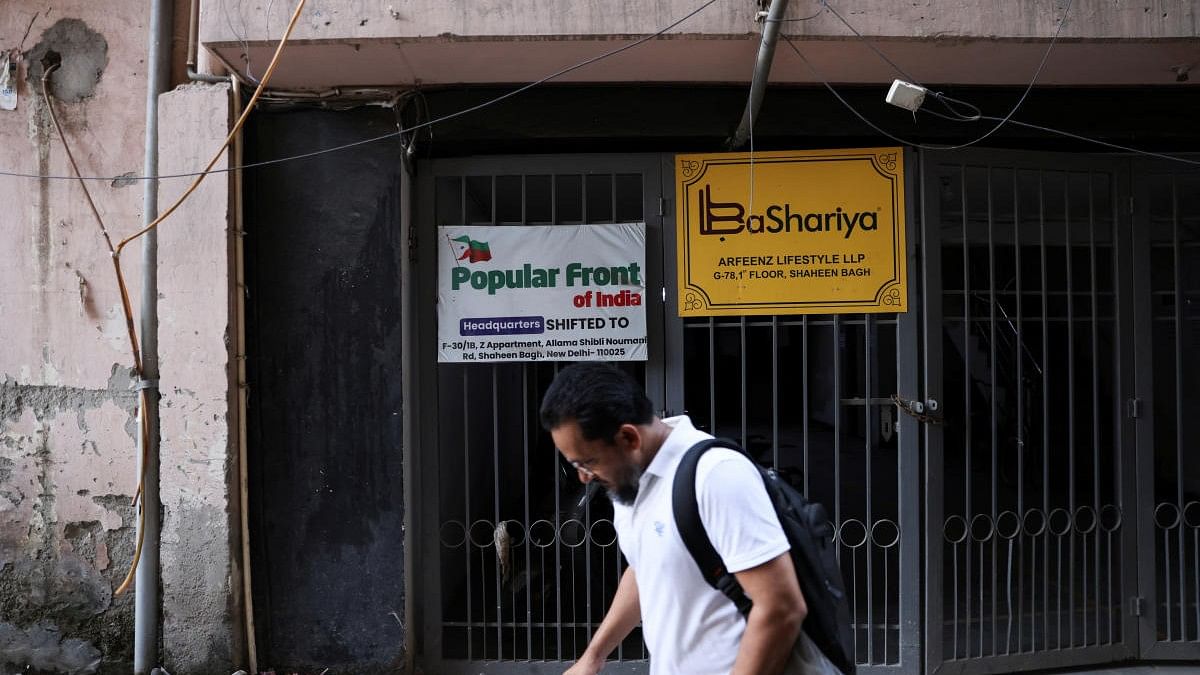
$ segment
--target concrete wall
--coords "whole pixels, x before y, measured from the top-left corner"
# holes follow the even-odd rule
[[[132,595],[112,596],[131,562],[136,514],[129,504],[135,489],[135,396],[130,386],[132,364],[111,259],[77,182],[0,177],[0,248],[5,258],[0,273],[0,672],[12,672],[27,665],[49,672],[129,672],[132,646]],[[140,101],[145,88],[145,42],[124,37],[145,34],[143,2],[70,0],[54,3],[0,2],[0,50],[17,50],[30,59],[20,65],[17,110],[0,110],[0,168],[28,173],[66,175],[71,171],[35,83],[41,72],[39,57],[52,50],[62,55],[63,69],[52,77],[51,91],[56,110],[83,173],[112,176],[141,170],[143,128]],[[98,181],[89,184],[99,212],[114,233],[130,233],[140,221],[141,191],[134,182]],[[136,298],[136,256],[126,260]]]
[[[309,0],[293,37],[299,40],[360,40],[378,38],[527,36],[575,37],[646,34],[685,15],[702,5],[704,0],[664,0],[657,2],[631,2],[627,0],[579,0],[568,4],[557,0],[389,0],[383,3],[348,0]],[[928,0],[901,2],[890,0],[843,0],[830,3],[864,35],[875,37],[924,38],[934,37],[1037,38],[1052,34],[1067,0]],[[1071,12],[1075,18],[1064,32],[1066,38],[1154,39],[1195,36],[1200,8],[1186,0],[1074,0]],[[296,4],[285,0],[231,3],[214,0],[203,5],[200,41],[210,43],[264,39],[281,34]],[[674,31],[681,34],[740,35],[756,32],[753,21],[758,3],[753,0],[722,0]],[[810,20],[793,22],[786,32],[811,37],[844,37],[848,29],[827,11]],[[788,18],[809,17],[822,8],[818,0],[794,0],[789,3]]]
[[[0,177],[0,338],[0,672],[127,673],[132,670],[133,592],[113,597],[134,555],[136,512],[130,505],[136,486],[136,395],[132,385],[132,359],[109,251],[77,181]],[[163,458],[163,648],[172,672],[230,672],[241,647],[231,605],[239,598],[238,571],[232,568],[230,477],[226,328],[228,324],[226,211],[228,180],[223,173],[210,182],[164,227],[160,282]],[[21,53],[16,111],[0,110],[0,170],[67,177],[71,171],[40,94],[41,59],[52,51],[62,56],[62,68],[49,78],[53,106],[84,175],[118,176],[142,173],[147,3],[136,0],[33,2],[0,2],[0,50]],[[221,87],[189,88],[164,97],[164,171],[196,169],[220,143],[227,129],[228,93]],[[115,240],[141,228],[142,183],[120,179],[88,182],[96,206]],[[122,260],[134,303],[138,302],[141,244],[128,246]],[[163,205],[187,184],[176,180],[163,186]]]
[[[232,673],[241,655],[241,570],[233,562],[240,558],[238,499],[229,486],[237,486],[236,421],[230,402],[231,337],[230,332],[229,175],[213,173],[159,229],[159,285],[161,400],[161,499],[163,510],[161,547],[164,664],[171,673]],[[191,172],[203,167],[223,142],[229,130],[229,85],[185,85],[160,97],[160,172],[165,174]],[[162,181],[159,208],[167,209],[192,182],[190,178]],[[214,168],[229,166],[224,157]]]
[[[590,0],[566,3],[555,0],[396,0],[374,3],[346,0],[308,0],[272,85],[291,89],[356,88],[530,82],[665,28],[703,6],[702,0],[672,0],[636,3],[625,0]],[[845,21],[921,83],[1021,86],[1029,81],[1067,9],[1066,0],[926,0],[919,2],[832,2]],[[1176,85],[1177,68],[1200,68],[1194,41],[1200,33],[1200,8],[1189,0],[1073,0],[1052,57],[1038,79],[1045,85]],[[557,77],[554,82],[746,83],[752,72],[762,24],[755,21],[756,1],[725,0],[705,7],[657,40]],[[792,0],[782,32],[797,42],[814,67],[808,67],[783,42],[771,72],[773,83],[888,83],[899,74],[867,47],[842,20],[815,0]],[[208,0],[202,3],[200,38],[217,65],[257,77],[263,73],[296,3],[264,0],[238,3]]]

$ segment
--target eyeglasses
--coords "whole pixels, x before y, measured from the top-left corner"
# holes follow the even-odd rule
[[[598,460],[595,458],[580,461],[568,460],[568,463],[576,470],[591,478],[595,477],[595,472],[589,468],[593,464]]]

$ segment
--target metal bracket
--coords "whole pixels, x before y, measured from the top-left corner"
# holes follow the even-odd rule
[[[132,385],[134,390],[139,391],[149,389],[157,391],[159,388],[159,379],[140,379]]]

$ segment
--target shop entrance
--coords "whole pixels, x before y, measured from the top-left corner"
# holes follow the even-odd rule
[[[1187,384],[1199,375],[1200,175],[1170,166],[1082,156],[993,152],[909,155],[911,310],[906,314],[777,316],[681,320],[675,306],[673,167],[670,156],[495,157],[427,162],[420,169],[419,242],[432,241],[436,225],[646,222],[650,360],[629,366],[664,414],[688,413],[699,427],[737,440],[830,509],[852,604],[857,661],[863,673],[988,673],[1136,659],[1184,659],[1200,657],[1200,466],[1186,459],[1196,437],[1200,403]],[[418,595],[422,659],[431,672],[555,672],[581,652],[604,613],[623,567],[606,499],[575,509],[581,488],[536,422],[537,404],[561,363],[436,365],[432,255],[418,254],[421,312],[421,452],[414,453]],[[645,672],[646,651],[636,630],[614,655],[611,672]]]
[[[626,366],[642,380],[661,414],[689,413],[700,428],[738,440],[763,462],[776,465],[828,506],[836,522],[844,570],[853,600],[857,654],[862,672],[919,672],[918,420],[898,414],[892,395],[914,396],[918,385],[916,360],[918,325],[916,313],[896,314],[681,320],[676,312],[672,157],[642,156],[504,157],[430,161],[419,168],[419,241],[434,241],[438,225],[502,225],[646,222],[650,360]],[[581,653],[604,614],[623,568],[606,499],[577,510],[581,487],[536,422],[539,399],[561,364],[554,363],[438,365],[432,348],[437,315],[431,302],[420,317],[422,420],[429,420],[415,464],[419,534],[418,570],[423,662],[434,672],[557,672]],[[611,672],[645,672],[646,651],[636,630],[614,655]],[[418,254],[419,281],[433,279],[433,255]],[[436,297],[427,286],[418,297]]]

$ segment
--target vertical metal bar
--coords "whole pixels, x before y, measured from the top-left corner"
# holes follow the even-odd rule
[[[1171,609],[1172,583],[1170,549],[1170,538],[1171,532],[1167,529],[1163,529],[1162,533],[1163,537],[1163,560],[1165,568],[1165,576],[1164,574],[1166,588],[1164,593],[1165,611],[1167,626],[1165,637],[1167,642],[1174,641],[1173,616]],[[1156,614],[1158,608],[1155,608]]]
[[[582,212],[580,215],[581,220],[580,222],[584,224],[590,224],[590,217],[588,211],[588,177],[587,173],[580,176],[581,190],[581,204]]]
[[[1048,288],[1045,213],[1045,178],[1043,170],[1038,170],[1038,204],[1041,307],[1042,349],[1042,450],[1042,484],[1043,488],[1042,503],[1046,527],[1042,529],[1045,541],[1043,548],[1043,572],[1042,576],[1043,626],[1044,631],[1043,648],[1048,648],[1050,631],[1049,624],[1050,530],[1049,526],[1050,504],[1049,449],[1050,445],[1049,419],[1050,421],[1049,390],[1051,366],[1049,360],[1049,318],[1048,307],[1049,299]]]
[[[748,411],[747,398],[748,394],[747,375],[747,350],[746,333],[747,323],[746,316],[741,316],[739,324],[740,366],[740,443],[743,448],[748,448]]]
[[[896,493],[899,497],[899,519],[900,535],[895,583],[898,600],[896,607],[899,628],[896,643],[897,664],[904,673],[917,674],[922,664],[921,651],[922,643],[942,642],[944,632],[922,638],[921,557],[921,468],[919,444],[922,435],[918,421],[905,418],[902,427],[897,425],[899,466],[895,478]],[[910,298],[920,309],[896,315],[897,337],[894,354],[898,392],[919,392],[920,344],[919,331],[922,318],[934,310],[915,289],[925,289],[919,281],[922,267],[935,265],[928,260],[941,259],[936,247],[928,248],[922,240],[920,221],[929,212],[917,208],[924,196],[925,172],[914,151],[905,151],[906,181],[906,209],[907,249],[905,262],[908,272]],[[942,572],[940,564],[933,570],[940,576]]]
[[[551,172],[549,176],[551,207],[551,223],[560,223],[557,203],[558,199],[557,190],[558,184],[556,172]]]
[[[586,645],[592,638],[592,585],[590,581],[592,577],[592,550],[590,533],[591,513],[591,503],[589,502],[584,506],[583,525],[583,546],[572,550],[572,561],[578,552],[582,549],[584,557],[585,577],[585,596],[584,600]],[[583,213],[585,221],[590,222],[589,210],[588,175],[582,178],[584,194],[583,199]],[[615,196],[616,188],[615,181],[610,176],[609,189],[610,214],[615,222]],[[578,635],[577,618],[574,610],[577,594],[574,590],[574,574],[573,577],[573,605],[572,620],[576,625],[572,627],[572,635],[573,639]],[[591,199],[602,200],[603,195],[591,195]],[[579,655],[577,646],[573,655]]]
[[[491,381],[493,450],[493,505],[495,529],[506,526],[501,519],[500,510],[500,455],[499,402],[498,371],[501,366],[492,363],[491,368]],[[500,559],[502,553],[497,545],[495,570],[497,657],[498,661],[503,659],[502,573]]]
[[[959,655],[958,640],[958,635],[960,623],[958,616],[958,606],[959,608],[958,595],[959,588],[958,581],[958,543],[951,543],[953,559],[953,619],[952,623],[953,629],[953,646],[952,659],[957,659]],[[964,636],[964,646],[968,641],[965,635]]]
[[[772,465],[777,471],[780,467],[779,447],[780,443],[779,432],[779,339],[778,335],[779,327],[778,316],[772,315],[771,321],[772,389],[772,411],[771,415],[772,423]]]
[[[585,618],[587,642],[590,642],[592,634],[592,586],[590,582],[593,574],[592,555],[592,544],[590,535],[591,513],[591,505],[589,501],[585,506],[583,520],[583,546],[585,565],[585,580],[589,581],[585,586]]]
[[[970,268],[969,244],[970,238],[968,226],[967,167],[963,165],[960,172],[961,192],[961,201],[960,212],[961,217],[963,272],[963,317],[964,429],[964,489],[965,499],[963,516],[968,528],[973,520],[972,489],[972,415],[971,396],[972,390],[971,349],[970,345],[971,331]],[[967,586],[965,614],[967,618],[966,657],[971,658],[970,633],[973,622],[972,597],[969,587],[972,576],[972,546],[966,545],[966,564],[965,579]],[[982,624],[980,630],[982,641]],[[970,539],[968,530],[968,543]]]
[[[1100,316],[1098,310],[1099,296],[1097,286],[1096,240],[1095,236],[1096,224],[1094,202],[1094,173],[1088,171],[1088,206],[1092,328],[1092,396],[1093,444],[1094,448],[1093,461],[1093,507],[1096,519],[1093,567],[1093,591],[1092,596],[1095,600],[1094,623],[1096,643],[1100,644],[1100,541],[1099,537],[1100,527],[1101,492],[1100,401],[1099,350],[1099,328]]]
[[[617,201],[616,197],[617,187],[616,173],[611,173],[609,183],[610,188],[609,192],[610,202],[610,222],[614,223],[618,222],[617,217]]]
[[[841,379],[842,375],[840,347],[841,327],[841,315],[833,315],[833,353],[834,389],[833,395],[834,411],[834,488],[835,492],[834,503],[835,514],[834,519],[839,528],[842,521],[841,514],[841,470],[840,463],[842,406],[841,405]]]
[[[858,608],[859,604],[857,600],[860,596],[858,589],[858,549],[854,548],[850,550],[851,562],[851,607],[851,624],[855,642],[854,647],[855,657],[857,660],[858,648],[858,641],[857,637],[860,629],[859,614]],[[870,662],[871,657],[868,648],[867,662]],[[868,624],[867,631],[869,636],[871,627]]]
[[[1017,483],[1017,516],[1021,519],[1019,531],[1022,535],[1017,538],[1018,548],[1017,594],[1017,640],[1018,652],[1023,651],[1025,554],[1024,518],[1025,460],[1024,398],[1025,392],[1023,364],[1025,359],[1023,324],[1023,298],[1021,240],[1021,209],[1019,172],[1015,167],[1012,174],[1013,182],[1013,237],[1015,280],[1016,336],[1016,413]],[[1009,607],[1010,616],[1013,610]]]
[[[957,547],[951,544],[952,559],[951,574],[947,577],[945,525],[946,472],[944,458],[945,430],[928,425],[922,433],[918,420],[904,417],[901,439],[908,438],[909,477],[921,476],[921,481],[911,479],[907,502],[913,515],[907,526],[918,545],[911,548],[906,559],[922,582],[914,585],[924,588],[924,598],[916,587],[905,606],[913,616],[921,616],[909,637],[902,637],[907,645],[925,645],[922,655],[919,646],[905,650],[914,657],[907,668],[937,670],[947,661],[957,657]],[[923,316],[903,315],[923,362],[919,377],[917,359],[905,359],[905,366],[913,374],[912,383],[923,388],[924,398],[944,399],[944,336],[948,325],[943,314],[945,283],[942,272],[943,249],[941,227],[945,217],[940,200],[941,181],[951,176],[939,167],[934,170],[935,155],[917,150],[920,170],[920,235],[909,240],[920,245],[920,277],[920,296]],[[917,250],[913,249],[910,256],[910,269],[917,270]],[[922,491],[925,496],[923,515],[919,517]],[[947,637],[953,637],[950,650],[947,654]],[[947,612],[947,597],[952,595],[951,609]],[[946,618],[952,618],[948,636]],[[922,439],[925,461],[921,462]]]
[[[1112,176],[1110,214],[1112,225],[1112,265],[1114,300],[1113,333],[1115,337],[1113,359],[1116,395],[1110,405],[1115,445],[1114,472],[1114,502],[1121,513],[1136,513],[1139,508],[1137,495],[1139,454],[1137,426],[1144,423],[1127,419],[1124,414],[1125,397],[1136,395],[1136,365],[1139,361],[1136,348],[1141,334],[1133,297],[1137,287],[1138,271],[1146,269],[1147,264],[1133,265],[1133,261],[1139,258],[1141,234],[1135,235],[1132,186],[1127,174],[1114,168]],[[1142,570],[1154,559],[1152,542],[1138,554],[1138,540],[1150,532],[1144,527],[1124,526],[1115,535],[1117,549],[1112,548],[1113,533],[1109,533],[1109,641],[1136,652],[1140,635],[1139,623],[1148,629],[1155,619],[1143,620],[1126,611],[1119,598],[1132,597]],[[1152,602],[1155,594],[1148,583],[1145,597]],[[1117,587],[1115,604],[1112,587],[1115,580]],[[1114,556],[1117,561],[1116,577],[1113,576]],[[1143,644],[1148,649],[1153,642],[1147,639]]]
[[[526,579],[525,589],[526,595],[526,654],[528,659],[533,660],[532,639],[533,628],[532,611],[532,578],[531,549],[533,545],[531,539],[530,496],[531,489],[529,448],[530,444],[529,414],[523,415],[522,428],[523,474],[524,479],[523,502],[524,509],[523,514],[525,567]],[[537,367],[533,365],[522,368],[522,411],[531,411],[529,403],[529,370]]]
[[[708,354],[709,358],[708,369],[709,382],[710,426],[710,433],[715,436],[720,436],[717,423],[716,398],[716,372],[715,345],[716,323],[714,317],[709,317],[708,322]]]
[[[870,533],[874,522],[872,509],[873,505],[872,498],[873,489],[872,472],[872,426],[873,408],[871,402],[873,398],[872,377],[874,366],[872,358],[872,347],[874,327],[873,315],[865,314],[863,326],[864,356],[864,421],[865,485],[866,514],[864,524],[867,535],[863,548],[866,556],[867,576],[867,663],[875,663],[874,635],[875,631],[874,592],[874,553]]]
[[[991,538],[991,609],[992,655],[997,653],[998,636],[997,625],[997,550],[999,537],[995,528],[998,512],[998,455],[997,451],[999,442],[997,388],[999,374],[997,366],[995,262],[993,183],[993,168],[989,165],[987,172],[987,236],[988,240],[989,346],[991,381],[990,401],[991,453],[991,510],[990,515],[993,531]]]
[[[1067,315],[1066,320],[1068,348],[1067,370],[1068,414],[1068,474],[1069,514],[1074,515],[1077,502],[1076,488],[1077,476],[1076,423],[1075,412],[1076,401],[1075,380],[1075,346],[1074,342],[1075,330],[1073,272],[1072,260],[1073,252],[1073,234],[1072,236],[1070,174],[1064,171],[1064,245],[1066,261],[1066,295]],[[1068,530],[1068,606],[1069,610],[1068,625],[1069,646],[1076,647],[1075,636],[1075,581],[1076,551],[1074,531],[1073,527]]]
[[[802,408],[803,414],[802,427],[803,431],[802,448],[802,463],[804,492],[806,496],[811,496],[809,463],[810,451],[810,407],[809,386],[810,376],[808,360],[809,348],[809,315],[804,315],[802,321]]]
[[[467,659],[473,658],[474,617],[473,612],[473,581],[471,551],[473,544],[470,534],[471,524],[474,522],[471,513],[469,478],[471,474],[470,467],[470,416],[469,393],[469,369],[465,366],[461,366],[462,378],[463,452],[464,453],[463,492],[465,505],[464,518],[464,525],[467,535],[464,547],[466,558],[467,606]]]
[[[1171,199],[1173,259],[1174,269],[1173,281],[1174,285],[1175,371],[1175,437],[1177,506],[1180,511],[1180,521],[1178,525],[1179,571],[1179,618],[1181,638],[1186,634],[1185,567],[1184,563],[1185,527],[1181,516],[1185,506],[1184,485],[1184,450],[1186,446],[1183,432],[1185,413],[1183,406],[1184,398],[1184,308],[1185,292],[1182,269],[1184,262],[1181,257],[1180,220],[1178,190],[1178,175],[1173,173],[1171,177]]]
[[[521,179],[520,191],[521,201],[521,212],[520,221],[522,225],[529,225],[528,210],[528,203],[527,184],[528,174],[522,173],[520,177]]]
[[[556,657],[559,661],[563,660],[562,615],[563,604],[562,591],[562,551],[561,530],[562,526],[561,517],[562,512],[561,497],[561,471],[562,463],[556,459],[554,466],[554,503],[555,507],[554,516],[554,552],[555,566],[554,581],[556,601],[555,610],[556,617],[555,630]],[[555,363],[552,371],[556,377],[559,370],[559,364]],[[552,178],[552,184],[556,182]]]

